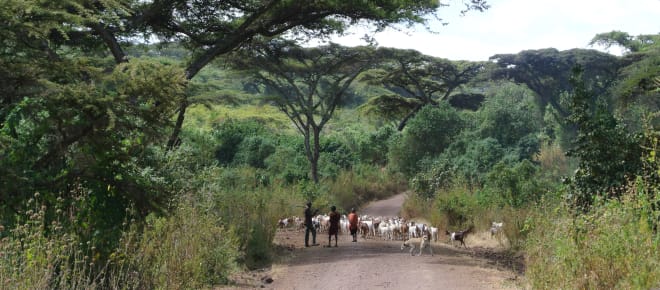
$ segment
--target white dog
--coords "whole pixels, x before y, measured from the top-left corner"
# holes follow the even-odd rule
[[[429,240],[429,236],[426,232],[422,237],[416,238],[412,238],[407,240],[402,243],[401,250],[402,250],[407,247],[411,247],[410,252],[411,256],[414,256],[414,249],[415,251],[417,245],[419,245],[419,255],[421,256],[424,248],[428,247],[430,252],[431,256],[433,256],[433,252],[432,247]]]

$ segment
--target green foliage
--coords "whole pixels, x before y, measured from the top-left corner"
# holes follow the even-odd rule
[[[457,175],[464,177],[472,186],[483,184],[485,175],[496,164],[505,156],[506,150],[496,139],[489,137],[488,138],[477,140],[464,144],[466,147],[462,155],[457,155],[453,161],[455,164]]]
[[[524,160],[515,164],[508,164],[501,162],[492,167],[486,178],[483,191],[478,194],[481,203],[487,206],[509,206],[515,208],[519,208],[537,201],[545,194],[544,189],[546,186],[539,180],[538,175],[539,168],[528,160]]]
[[[614,88],[612,94],[618,97],[614,100],[617,102],[620,114],[627,124],[634,126],[641,126],[640,121],[643,120],[642,115],[648,112],[657,112],[660,107],[660,35],[641,35],[633,38],[631,37],[632,46],[629,50],[633,53],[625,54],[623,58],[627,65],[621,69],[620,79]],[[660,122],[656,116],[653,122],[657,127]]]
[[[97,239],[102,242],[98,246],[105,256],[113,249],[121,231],[118,226],[126,216],[124,209],[135,205],[141,215],[154,211],[162,210],[172,192],[164,189],[164,182],[151,166],[151,162],[159,158],[150,150],[153,143],[162,141],[160,135],[166,126],[185,85],[185,79],[181,70],[175,67],[146,61],[137,61],[116,67],[109,75],[101,74],[100,69],[105,62],[81,57],[75,60],[62,62],[72,65],[52,75],[53,79],[42,81],[44,88],[38,97],[24,98],[9,110],[0,132],[12,145],[4,148],[2,154],[8,157],[0,159],[1,166],[5,174],[0,178],[0,184],[7,184],[0,193],[3,220],[10,226],[14,211],[21,211],[21,202],[32,192],[38,191],[50,201],[61,195],[66,201],[79,207],[78,216],[86,225],[75,225],[83,239]]]
[[[389,163],[392,167],[408,176],[413,175],[419,168],[419,161],[426,157],[431,157],[441,153],[448,147],[461,131],[464,127],[464,122],[456,110],[452,108],[445,102],[437,106],[426,106],[409,122],[408,127],[400,136],[395,135],[390,141],[388,156]]]
[[[388,141],[396,131],[392,126],[382,126],[374,132],[367,133],[358,143],[358,154],[362,163],[379,165],[383,166],[387,164],[387,156],[382,152],[388,152]]]
[[[588,208],[596,196],[617,197],[621,194],[621,187],[626,183],[627,179],[639,173],[642,165],[640,160],[641,150],[639,144],[641,140],[641,134],[630,132],[625,128],[619,125],[617,121],[602,103],[597,103],[595,109],[590,101],[592,94],[585,88],[583,83],[579,81],[580,71],[576,69],[576,78],[573,82],[575,86],[575,92],[572,97],[570,106],[572,114],[569,119],[578,129],[578,133],[571,149],[568,154],[579,159],[579,164],[576,173],[569,181],[571,189],[567,198],[573,201],[579,208]]]
[[[453,183],[454,178],[461,175],[456,173],[456,165],[444,155],[431,159],[426,159],[422,160],[422,168],[410,181],[410,186],[412,190],[421,196],[429,198],[434,196],[440,190],[449,188]]]
[[[239,148],[233,159],[233,164],[245,164],[257,168],[266,168],[265,161],[269,156],[275,152],[276,148],[275,141],[265,136],[255,136],[253,137],[247,137],[240,142]]]
[[[474,195],[466,189],[458,186],[455,186],[447,190],[439,192],[433,201],[434,210],[439,214],[444,222],[445,228],[452,229],[464,229],[470,226],[474,225],[475,219],[479,211],[478,210],[477,201]]]
[[[571,69],[577,65],[583,66],[585,81],[598,95],[605,94],[617,77],[618,71],[622,63],[618,58],[612,55],[594,50],[576,49],[561,51],[552,48],[536,50],[526,50],[516,54],[500,54],[489,57],[496,62],[499,68],[492,71],[492,78],[497,79],[511,79],[517,83],[522,83],[537,94],[539,107],[544,109],[548,105],[552,106],[560,118],[565,118],[570,114],[559,102],[560,93],[571,90]]]
[[[252,120],[237,120],[231,119],[224,122],[214,129],[213,134],[219,144],[215,150],[215,156],[219,163],[223,165],[227,165],[231,164],[239,151],[243,150],[243,155],[248,154],[254,150],[259,151],[262,144],[267,147],[264,140],[249,139],[249,138],[267,134],[264,128],[259,122]],[[249,156],[243,156],[243,161],[248,161],[247,157],[253,158]],[[269,149],[263,148],[265,150],[264,154],[269,152]],[[247,139],[246,144],[242,145],[242,142]],[[261,162],[255,158],[254,163]],[[253,148],[248,147],[253,146]]]
[[[283,145],[276,148],[275,152],[268,157],[265,161],[265,163],[269,171],[272,172],[273,176],[289,184],[293,184],[299,181],[309,180],[308,161],[306,157],[301,152],[299,147],[286,146],[292,143],[282,143]],[[298,142],[297,145],[301,145],[302,142]]]
[[[534,103],[532,92],[524,87],[507,83],[503,83],[488,97],[477,114],[477,124],[479,133],[482,138],[494,138],[504,147],[510,148],[519,145],[525,145],[525,143],[521,143],[523,139],[529,139],[529,135],[533,136],[537,134],[540,128],[540,111]],[[525,155],[521,155],[521,158],[530,158],[532,154],[537,152],[532,151]],[[529,151],[529,147],[522,150]]]

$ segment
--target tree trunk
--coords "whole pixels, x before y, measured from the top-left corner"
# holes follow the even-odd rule
[[[172,150],[172,149],[180,144],[179,133],[180,133],[185,116],[185,112],[187,108],[188,105],[187,100],[183,100],[180,105],[179,113],[176,121],[174,129],[171,136],[170,137],[167,144],[167,150]]]
[[[402,131],[406,125],[409,119],[413,117],[424,105],[425,104],[421,104],[416,107],[402,119],[397,128],[398,131]]]
[[[320,155],[320,129],[316,127],[313,127],[313,138],[312,159],[310,160],[311,166],[311,176],[313,181],[318,184],[319,182],[318,171],[318,163]]]

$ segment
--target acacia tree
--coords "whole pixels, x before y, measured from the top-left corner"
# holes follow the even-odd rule
[[[376,30],[398,23],[405,23],[409,25],[426,22],[425,16],[435,14],[441,4],[438,0],[368,1],[357,0],[337,1],[331,0],[315,1],[262,0],[258,1],[208,0],[161,0],[140,6],[140,10],[132,19],[141,20],[146,24],[149,30],[164,38],[177,40],[184,43],[193,50],[194,54],[186,69],[186,78],[191,79],[205,66],[216,58],[229,52],[260,37],[273,37],[287,33],[292,36],[306,38],[324,38],[335,33],[343,33],[347,27],[362,21],[373,23]],[[173,146],[177,141],[189,102],[186,98],[180,105],[177,120],[172,134],[168,142],[169,147]],[[488,7],[484,0],[473,0],[467,3],[466,10],[483,10]]]
[[[510,79],[517,83],[525,84],[538,95],[540,106],[544,109],[548,104],[559,114],[562,119],[567,117],[570,113],[560,103],[560,96],[562,92],[567,92],[571,90],[570,78],[572,68],[579,65],[584,69],[584,76],[586,84],[591,87],[596,95],[603,95],[616,79],[621,64],[616,56],[594,50],[580,49],[574,49],[563,51],[559,51],[553,48],[535,50],[526,50],[516,54],[500,54],[491,56],[490,60],[496,64],[497,68],[492,71],[492,78],[497,79]]]
[[[187,95],[180,93],[182,86],[215,58],[248,43],[260,36],[274,36],[286,33],[292,37],[325,37],[334,33],[342,33],[346,27],[362,21],[373,23],[376,30],[398,23],[414,24],[427,22],[425,16],[434,15],[441,5],[438,0],[415,1],[299,1],[277,0],[244,1],[222,0],[155,0],[151,1],[131,0],[64,0],[48,1],[26,0],[9,0],[0,2],[2,74],[0,81],[6,93],[2,95],[0,114],[0,128],[8,133],[2,135],[2,147],[11,151],[12,160],[21,160],[26,170],[7,170],[13,180],[34,180],[23,176],[25,172],[40,172],[50,168],[54,176],[65,164],[71,148],[85,148],[86,144],[104,144],[113,149],[112,143],[122,139],[109,141],[102,131],[116,120],[138,120],[140,116],[117,118],[125,112],[144,113],[141,109],[148,108],[164,114],[172,112],[169,105],[173,99],[177,104],[178,117],[167,143],[171,147],[175,145],[190,101]],[[137,64],[130,67],[151,71],[140,79],[145,84],[167,84],[162,86],[144,86],[158,91],[143,90],[134,85],[126,86],[108,81],[120,64],[134,62],[126,56],[126,47],[136,40],[151,40],[155,36],[162,40],[180,42],[193,53],[182,72],[183,80],[169,72],[165,74],[177,79],[162,79],[159,70]],[[24,124],[28,118],[37,125],[38,133],[21,135],[16,124]],[[119,101],[103,97],[120,95],[115,90],[122,87],[134,88],[135,94]],[[140,123],[155,128],[168,129],[171,124],[159,114],[155,123],[147,121]],[[59,94],[70,99],[44,98],[43,92],[54,93],[53,88],[72,91]],[[140,95],[149,100],[153,92],[158,98],[168,96],[172,99],[154,101],[152,97],[148,106],[140,106]],[[470,1],[469,8],[481,10],[486,7],[485,1]],[[93,167],[94,157],[76,166]],[[52,187],[48,176],[41,176],[45,187]],[[80,108],[88,108],[89,112],[82,114],[73,114]],[[50,108],[48,114],[39,109],[34,109],[36,105]],[[39,145],[14,151],[25,144]],[[145,139],[158,143],[157,135]],[[162,88],[171,88],[174,93],[166,93]],[[12,163],[5,168],[21,168]],[[66,184],[68,180],[60,175],[60,181]],[[99,84],[110,84],[102,90]],[[105,56],[111,56],[111,62],[106,61]],[[54,100],[45,106],[45,100]],[[126,82],[133,79],[120,78]]]
[[[264,0],[250,1],[220,0],[8,0],[0,2],[0,94],[0,210],[7,216],[19,211],[22,203],[31,194],[37,191],[55,201],[53,194],[70,194],[79,184],[94,194],[88,209],[89,218],[117,231],[127,205],[135,205],[143,215],[161,207],[173,190],[164,184],[151,186],[167,178],[151,175],[158,162],[146,157],[153,145],[167,142],[170,147],[176,144],[190,98],[187,92],[189,80],[215,58],[251,42],[254,38],[288,33],[291,37],[320,37],[343,32],[346,27],[365,20],[378,29],[397,23],[424,23],[427,15],[434,15],[440,4],[438,0],[338,1],[330,0],[316,1]],[[174,65],[128,58],[126,48],[137,41],[147,41],[155,38],[182,43],[192,53],[185,68]],[[472,7],[478,8],[486,4],[482,1],[471,1]],[[179,113],[172,132],[171,116]]]
[[[423,107],[429,105],[437,106],[440,101],[448,101],[451,95],[459,88],[474,78],[483,66],[478,63],[460,63],[424,55],[414,50],[403,50],[382,48],[377,51],[382,59],[380,68],[371,72],[363,79],[373,84],[383,85],[386,89],[394,93],[394,95],[383,95],[371,99],[360,109],[369,113],[373,113],[383,116],[398,116],[402,118],[398,126],[399,131],[403,130],[408,120],[412,117]]]
[[[644,35],[632,36],[625,32],[617,31],[610,31],[612,32],[600,33],[593,37],[589,44],[590,45],[598,45],[606,47],[604,48],[609,48],[614,45],[622,47],[629,53],[643,52],[657,46],[660,39],[660,34],[652,35]]]
[[[290,42],[279,40],[274,40],[265,43],[252,45],[234,56],[232,62],[236,67],[243,70],[254,78],[254,82],[262,86],[265,96],[265,101],[272,103],[288,116],[304,139],[305,154],[310,163],[310,176],[314,182],[318,182],[318,163],[320,155],[320,138],[322,130],[349,91],[351,83],[366,69],[373,64],[373,50],[367,47],[353,48],[348,48],[333,44],[316,48],[302,48],[294,45]]]
[[[631,36],[627,33],[618,31],[598,34],[591,40],[590,45],[599,45],[608,48],[614,45],[622,47],[626,52],[621,59],[623,66],[620,72],[619,79],[613,89],[612,94],[617,97],[618,104],[621,109],[628,110],[636,104],[638,108],[650,112],[657,112],[660,107],[660,34]],[[640,119],[638,115],[636,119]]]

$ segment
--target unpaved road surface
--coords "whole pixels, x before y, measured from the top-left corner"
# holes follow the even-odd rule
[[[254,275],[258,285],[247,282],[241,288],[292,289],[478,289],[519,289],[519,274],[500,265],[494,258],[476,254],[478,248],[462,249],[449,245],[443,235],[438,242],[432,242],[434,256],[430,256],[427,248],[421,256],[410,256],[408,249],[401,251],[401,241],[384,241],[379,238],[365,239],[359,238],[357,243],[352,242],[349,234],[339,235],[339,247],[326,248],[322,246],[304,248],[304,232],[291,229],[278,232],[275,242],[285,254],[284,258],[263,272]],[[390,216],[398,215],[401,206],[405,197],[401,194],[389,199],[372,203],[362,210],[359,214]],[[329,237],[324,233],[318,233],[317,242],[326,246]]]

